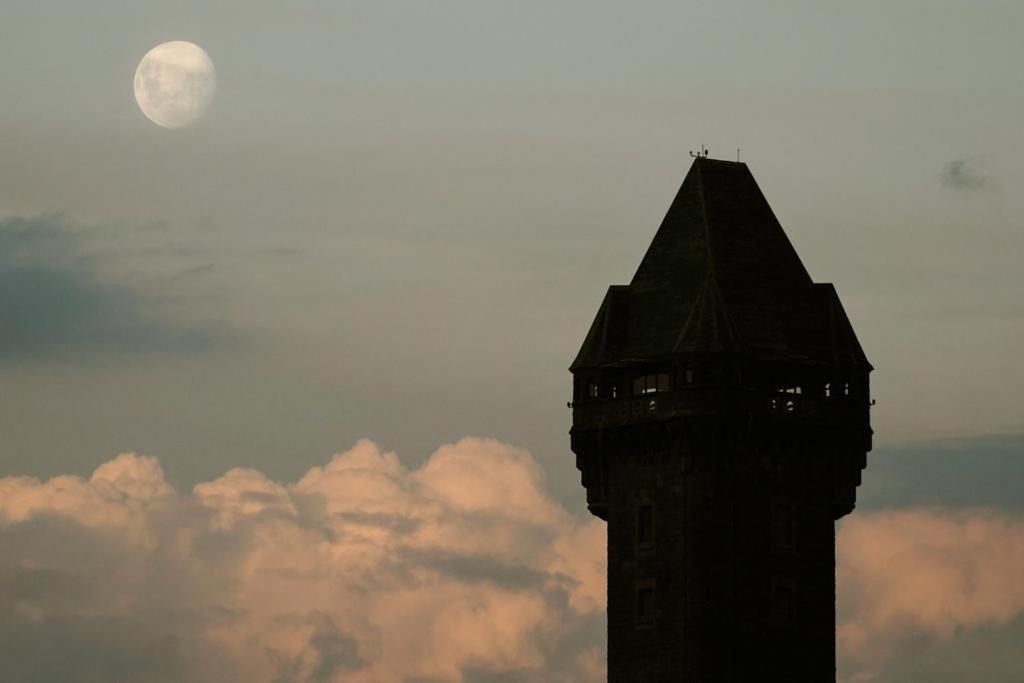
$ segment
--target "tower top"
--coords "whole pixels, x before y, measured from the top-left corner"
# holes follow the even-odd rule
[[[865,368],[871,369],[832,285],[813,283],[746,164],[697,155],[630,284],[610,287],[571,370],[648,362],[679,354],[699,352],[732,352],[759,359]]]
[[[608,582],[608,683],[644,683],[671,680],[759,681],[764,680],[835,681],[834,521],[853,511],[872,439],[869,365],[832,286],[813,282],[745,164],[712,159],[700,150],[629,285],[610,287],[573,365],[571,444],[590,512],[607,522]]]

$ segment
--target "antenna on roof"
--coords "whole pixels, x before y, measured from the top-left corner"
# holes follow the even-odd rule
[[[737,148],[737,163],[741,162],[740,161],[740,148]]]
[[[707,158],[709,154],[709,151],[702,143],[700,152],[695,153],[692,149],[689,152],[690,156],[696,158]]]

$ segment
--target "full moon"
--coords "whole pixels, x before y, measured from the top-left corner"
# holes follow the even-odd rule
[[[151,121],[165,128],[180,128],[193,122],[203,115],[213,98],[216,88],[216,74],[212,60],[200,46],[184,41],[172,41],[160,44],[149,51],[139,63],[134,78],[134,95],[140,109]]]

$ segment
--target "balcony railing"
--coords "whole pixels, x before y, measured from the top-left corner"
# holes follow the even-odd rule
[[[867,403],[848,397],[821,398],[789,393],[773,393],[711,388],[687,388],[687,389],[611,399],[589,399],[572,404],[574,426],[585,429],[615,426],[684,417],[723,415],[749,415],[786,420],[805,419],[824,416],[851,419],[861,415],[867,419]]]

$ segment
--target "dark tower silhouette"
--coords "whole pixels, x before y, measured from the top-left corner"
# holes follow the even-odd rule
[[[610,287],[571,369],[574,381],[571,441],[591,512],[608,523],[608,673],[611,682],[835,681],[835,520],[851,512],[872,438],[869,416],[869,365],[832,284],[813,283],[745,164],[697,157],[630,284]]]

